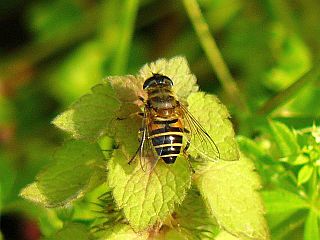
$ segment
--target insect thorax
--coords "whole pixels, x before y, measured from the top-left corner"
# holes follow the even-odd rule
[[[173,113],[174,113],[174,109],[175,109],[177,105],[177,101],[171,89],[167,88],[154,88],[152,89],[148,89],[147,94],[148,94],[148,98],[147,103],[148,103],[148,107],[153,108],[155,111],[160,112],[169,112],[166,114]]]

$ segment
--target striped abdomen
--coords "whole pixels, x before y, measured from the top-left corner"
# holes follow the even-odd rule
[[[152,139],[152,143],[159,157],[160,157],[166,162],[164,163],[170,164],[174,163],[181,150],[182,144],[182,139],[183,135],[181,122],[178,118],[173,120],[159,121],[155,121],[150,124],[150,138]]]

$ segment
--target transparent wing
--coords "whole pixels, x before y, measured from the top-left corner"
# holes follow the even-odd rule
[[[188,111],[186,107],[181,104],[180,105],[180,106],[183,116],[185,130],[184,128],[184,135],[186,136],[188,144],[188,146],[189,144],[191,149],[195,149],[199,154],[200,155],[206,159],[209,160],[213,161],[222,160],[220,154],[219,150],[215,142],[214,141],[204,128],[192,114]]]
[[[135,155],[130,161],[131,162],[138,157],[139,157],[141,167],[143,171],[147,171],[149,172],[153,170],[157,163],[159,159],[159,157],[155,150],[150,137],[148,128],[149,122],[149,115],[150,113],[148,109],[145,109],[142,125],[141,132],[141,138],[139,147]]]

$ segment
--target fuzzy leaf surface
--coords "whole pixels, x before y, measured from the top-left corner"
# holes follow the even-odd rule
[[[53,124],[72,135],[73,138],[78,139],[83,139],[91,141],[94,141],[103,135],[109,132],[113,121],[117,118],[116,114],[120,107],[120,102],[116,98],[114,91],[110,83],[106,83],[97,85],[92,88],[92,93],[82,97],[77,101],[67,110],[58,116],[53,120]]]
[[[113,196],[118,206],[123,209],[126,218],[129,222],[132,228],[136,231],[143,230],[150,227],[158,221],[162,221],[173,211],[176,204],[180,204],[183,200],[190,185],[191,177],[190,170],[188,164],[184,158],[178,157],[175,164],[168,165],[160,160],[152,172],[144,172],[141,167],[138,161],[130,165],[126,164],[128,160],[121,150],[117,150],[108,165],[109,172],[108,176],[109,184],[113,189]]]
[[[111,84],[114,90],[116,98],[120,100],[122,103],[135,102],[138,100],[139,96],[146,97],[144,92],[143,89],[143,83],[144,83],[142,78],[133,76],[132,75],[129,75],[125,76],[115,76],[107,77],[107,78],[103,80],[103,82]]]
[[[220,158],[227,161],[233,161],[239,159],[239,152],[237,143],[234,134],[234,132],[231,121],[229,120],[230,116],[226,108],[219,100],[216,96],[208,94],[201,92],[189,94],[188,102],[189,106],[188,109],[193,115],[197,119],[214,141],[218,148],[220,153]],[[195,151],[196,150],[192,150],[193,145],[201,145],[200,137],[197,142],[191,143],[190,150],[189,152],[193,155],[197,155]],[[212,157],[215,155],[211,153]],[[210,151],[208,151],[208,152],[210,156]]]
[[[73,141],[65,143],[53,156],[53,163],[39,174],[36,178],[36,182],[28,186],[22,190],[21,195],[25,198],[38,203],[47,207],[55,207],[65,205],[71,201],[81,197],[88,191],[104,182],[106,179],[104,166],[105,162],[103,155],[97,144],[92,144],[80,141]]]
[[[225,231],[221,231],[216,237],[216,238],[213,239],[218,240],[242,240],[242,239],[232,235],[229,233]]]
[[[216,163],[212,163],[207,165],[203,172],[199,174],[196,182],[201,194],[203,197],[210,213],[216,218],[218,224],[226,231],[242,239],[255,239],[260,240],[269,239],[268,227],[264,218],[264,209],[260,195],[257,191],[260,187],[260,182],[258,177],[254,170],[254,166],[252,162],[242,155],[239,161],[220,161]]]
[[[179,226],[179,231],[188,239],[194,239],[192,238],[201,239],[214,239],[214,236],[220,231],[215,220],[208,212],[205,204],[202,198],[197,189],[196,190],[194,186],[188,193],[182,204],[176,209],[174,217],[175,221]]]

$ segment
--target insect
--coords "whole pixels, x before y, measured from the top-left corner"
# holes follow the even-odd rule
[[[142,126],[140,133],[141,137],[139,146],[135,154],[129,162],[129,164],[139,155],[142,168],[146,170],[148,163],[151,171],[154,167],[160,158],[167,164],[173,164],[180,153],[183,153],[187,155],[187,151],[191,144],[199,143],[198,146],[192,146],[200,153],[210,159],[216,160],[220,158],[220,153],[218,147],[210,136],[201,125],[182,103],[177,100],[172,90],[173,84],[172,80],[168,77],[161,74],[154,74],[144,82],[143,88],[147,95],[147,99],[140,98],[144,103],[144,108]],[[209,156],[206,152],[211,152]],[[186,144],[182,143],[186,140]]]

